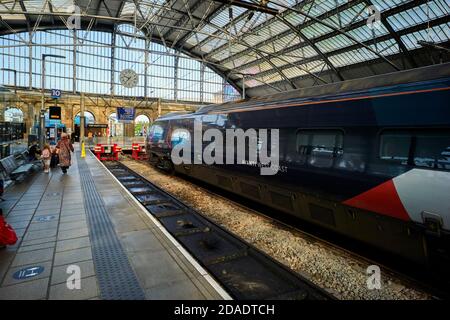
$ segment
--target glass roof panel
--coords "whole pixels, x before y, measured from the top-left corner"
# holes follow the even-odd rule
[[[372,0],[372,3],[382,12],[386,11],[393,8],[397,7],[403,4],[412,1],[410,0]]]
[[[74,2],[73,0],[52,0],[51,3],[53,12],[62,12],[69,13],[73,12],[73,8]]]
[[[121,17],[134,16],[135,14],[139,18],[148,21],[153,21],[157,13],[161,10],[166,11],[163,6],[166,2],[166,0],[142,0],[138,2],[138,11],[136,5],[134,1],[129,0],[125,3],[123,7],[120,15]]]
[[[284,75],[289,78],[291,79],[310,74],[311,73],[319,73],[329,69],[329,68],[325,62],[321,60],[317,60],[312,62],[300,65],[283,70]]]
[[[362,3],[357,4],[347,9],[339,12],[324,20],[327,23],[336,26],[334,27],[342,28],[349,25],[359,21],[367,18],[367,14],[366,5]]]
[[[131,2],[126,2],[128,3],[125,3],[122,9],[120,16],[122,17],[129,16],[133,16],[136,10],[136,8],[135,4]]]
[[[450,14],[450,7],[448,1],[444,0],[434,0],[429,2],[405,11],[403,11],[386,19],[390,22],[393,27],[395,31],[397,31],[417,25],[438,18],[445,16]]]
[[[209,24],[206,24],[205,26],[200,29],[201,33],[197,32],[196,32],[189,38],[188,38],[187,42],[192,45],[196,45],[204,40],[209,37],[209,35],[213,34],[219,30],[215,27]]]
[[[320,51],[324,53],[326,53],[330,52],[350,46],[354,44],[354,41],[353,41],[346,36],[341,34],[337,34],[339,35],[321,41],[317,43],[316,44]]]
[[[416,49],[422,47],[417,41],[424,41],[436,43],[440,43],[449,41],[450,37],[450,22],[448,23],[442,24],[429,29],[425,29],[402,36],[401,38],[406,47],[410,50]]]
[[[210,58],[216,60],[220,61],[225,59],[232,55],[239,53],[248,48],[249,47],[242,45],[238,44],[234,44],[232,45],[227,47],[226,49],[219,52],[211,56]],[[205,51],[207,50],[202,50]]]
[[[337,68],[384,57],[389,57],[401,53],[397,41],[399,37],[409,50],[420,48],[418,41],[428,41],[438,43],[446,43],[450,40],[449,21],[441,18],[450,16],[449,0],[426,0],[422,1],[402,0],[271,0],[266,5],[281,12],[276,16],[239,7],[235,4],[228,5],[208,0],[204,6],[200,0],[125,0],[120,16],[126,23],[133,22],[135,18],[160,26],[165,31],[158,33],[158,28],[149,28],[152,38],[158,38],[166,34],[173,35],[167,30],[178,30],[180,37],[187,36],[185,49],[230,71],[236,69],[249,74],[260,75],[261,79],[249,79],[245,81],[258,85],[284,80],[276,68],[280,68],[286,77],[293,78],[328,69],[319,53],[324,53]],[[5,22],[14,19],[24,20],[19,1],[0,1],[0,9]],[[50,6],[44,6],[46,0],[23,1],[27,10],[34,12],[50,12]],[[365,23],[372,14],[369,7],[372,3],[381,12],[384,19],[375,29]],[[52,12],[67,12],[74,0],[51,0]],[[77,1],[93,8],[96,1]],[[189,15],[185,12],[187,6],[197,8]],[[255,0],[240,0],[254,4],[259,2]],[[373,52],[363,47],[362,43],[369,45]],[[110,9],[118,9],[112,4],[120,1],[112,1]],[[389,25],[398,36],[391,35]],[[208,6],[210,12],[201,12]],[[295,27],[298,33],[291,29],[289,24]],[[315,43],[316,49],[312,48],[310,43]],[[285,9],[286,5],[296,9]],[[195,16],[194,20],[190,21],[191,15]],[[321,21],[316,21],[310,17],[315,17]]]
[[[360,48],[362,49],[358,49],[347,52],[340,53],[340,54],[329,57],[330,62],[337,68],[366,61],[371,60],[376,58],[376,54],[364,48]]]
[[[26,19],[25,15],[21,14],[17,14],[20,12],[22,12],[22,8],[20,6],[18,2],[12,1],[0,1],[0,10],[4,10],[12,13],[10,14],[3,14],[2,12],[1,18],[4,20],[24,20]],[[13,13],[16,12],[18,12],[17,13]]]
[[[201,45],[200,49],[204,52],[209,52],[217,48],[222,45],[226,44],[229,41],[225,39],[213,38],[210,40],[209,40]]]
[[[230,14],[228,9],[224,9],[217,15],[212,19],[211,18],[211,23],[220,27],[224,27],[226,25],[230,23]],[[232,6],[232,18],[235,19],[240,16],[246,12],[248,10],[240,7]]]
[[[31,0],[29,1],[25,1],[23,2],[25,7],[27,11],[32,12],[50,12],[49,6],[46,0]]]

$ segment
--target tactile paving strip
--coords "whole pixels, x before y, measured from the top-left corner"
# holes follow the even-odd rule
[[[99,284],[101,298],[109,300],[140,300],[145,299],[145,295],[140,285],[125,253],[114,230],[114,227],[105,208],[103,200],[98,193],[88,166],[86,162],[78,157],[78,166],[80,174],[82,188],[85,199],[85,205],[89,223],[89,233],[91,238],[93,259]]]

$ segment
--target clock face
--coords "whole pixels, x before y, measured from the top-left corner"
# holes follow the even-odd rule
[[[132,88],[136,86],[137,86],[139,78],[138,79],[138,75],[134,70],[130,69],[125,69],[121,71],[120,76],[120,81],[122,85],[128,88]]]

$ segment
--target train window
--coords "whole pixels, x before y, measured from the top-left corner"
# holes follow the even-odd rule
[[[411,137],[412,136],[404,133],[388,132],[390,133],[383,133],[381,137],[381,155],[380,155],[383,160],[393,160],[406,161],[408,160],[410,144]]]
[[[343,132],[340,130],[302,130],[297,133],[297,150],[299,154],[307,159],[308,164],[322,168],[329,168],[333,166],[335,157],[343,154]]]
[[[342,152],[343,144],[343,132],[339,130],[306,130],[297,132],[297,151],[301,154],[306,155],[310,155],[313,153],[328,153],[334,156]]]
[[[381,138],[381,148],[380,157],[384,160],[396,160],[405,165],[450,170],[450,130],[399,130],[397,131],[390,131],[382,133]]]
[[[442,133],[434,132],[436,133],[418,134],[412,139],[415,139],[414,157],[414,165],[416,166],[450,170],[450,132],[440,132]]]
[[[161,125],[155,124],[150,129],[149,136],[149,140],[153,143],[159,143],[161,139],[163,141],[164,129]]]
[[[189,141],[190,141],[190,132],[186,129],[175,129],[172,134],[171,138],[171,142],[172,146],[174,146],[181,143],[185,143]]]

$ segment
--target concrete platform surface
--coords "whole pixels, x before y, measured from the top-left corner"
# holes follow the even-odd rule
[[[0,204],[7,221],[14,227],[19,238],[16,244],[0,250],[0,299],[101,299],[107,297],[105,290],[118,293],[131,283],[115,282],[113,278],[124,270],[118,270],[113,262],[110,267],[104,263],[114,259],[117,251],[127,260],[122,262],[131,267],[126,275],[138,281],[133,284],[135,292],[141,292],[144,299],[219,299],[226,298],[222,288],[177,245],[127,192],[88,151],[85,159],[79,159],[74,154],[73,163],[65,176],[58,167],[49,174],[39,172],[26,180],[7,189],[3,197],[6,201]],[[88,178],[93,178],[95,188],[88,192],[98,194],[101,200],[92,205],[92,199],[86,199],[86,189],[81,184]],[[107,213],[110,224],[93,225],[92,215],[97,213],[98,208]],[[116,251],[111,251],[106,244],[106,236],[118,239]],[[78,161],[85,161],[89,169],[81,178]]]

